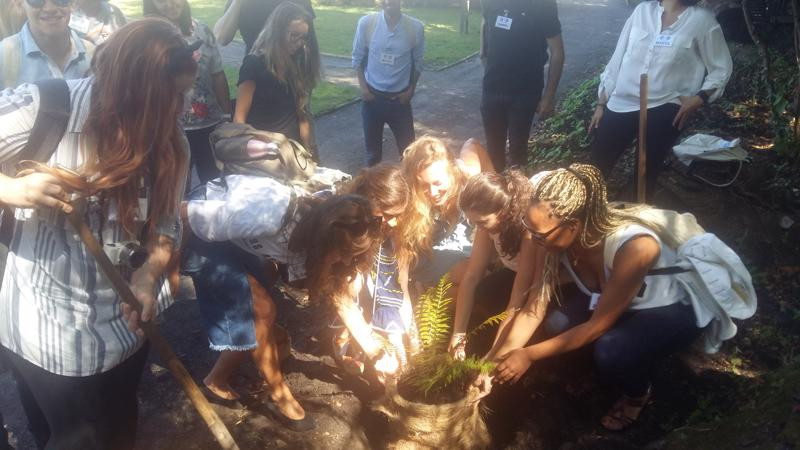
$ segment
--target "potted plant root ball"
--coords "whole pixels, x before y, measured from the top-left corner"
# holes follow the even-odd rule
[[[394,385],[387,385],[387,396],[379,410],[388,416],[393,433],[387,447],[395,449],[418,449],[427,448],[472,449],[489,448],[490,437],[480,409],[478,398],[479,390],[471,384],[482,373],[489,373],[495,365],[471,355],[463,360],[454,359],[447,351],[452,315],[451,309],[452,298],[446,296],[452,285],[445,275],[436,286],[431,288],[420,297],[417,307],[417,321],[421,351],[410,359],[408,367],[400,376]],[[486,320],[469,334],[473,334],[482,329],[500,323],[506,314],[502,313]]]

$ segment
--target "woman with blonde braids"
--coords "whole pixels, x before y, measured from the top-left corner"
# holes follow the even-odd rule
[[[623,210],[610,207],[606,197],[606,187],[600,171],[592,165],[574,164],[568,168],[549,172],[537,183],[522,222],[534,241],[547,251],[543,270],[535,270],[532,293],[523,309],[513,320],[508,334],[500,345],[486,356],[499,362],[493,376],[502,383],[517,381],[535,361],[594,344],[594,360],[600,374],[619,385],[624,394],[600,422],[606,429],[619,431],[632,425],[650,398],[649,373],[655,362],[672,352],[687,345],[700,333],[692,307],[687,303],[687,295],[674,277],[648,275],[649,269],[674,265],[676,255],[670,231],[638,218],[646,205]],[[559,278],[559,268],[564,268],[564,279],[571,280],[584,295],[560,299],[560,307],[546,319],[546,325],[555,336],[537,344],[523,347],[544,318],[544,309]]]
[[[415,283],[425,286],[433,285],[446,273],[450,273],[452,281],[457,284],[466,265],[466,259],[470,254],[472,245],[467,236],[467,228],[458,204],[459,196],[466,181],[477,173],[494,170],[485,148],[475,139],[468,139],[462,147],[457,158],[441,140],[426,135],[413,143],[404,151],[402,163],[403,173],[411,189],[411,201],[408,210],[402,217],[399,225],[403,246],[397,249],[398,259],[414,268],[411,277]]]

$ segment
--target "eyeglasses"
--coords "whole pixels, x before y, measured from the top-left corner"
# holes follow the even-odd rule
[[[42,8],[48,0],[30,0],[26,0],[26,3],[30,6],[34,8]],[[49,0],[54,5],[61,8],[70,6],[73,2],[73,0]]]
[[[523,216],[522,221],[523,227],[529,231],[533,239],[542,244],[544,244],[545,240],[558,229],[572,221],[572,218],[565,218],[560,221],[557,225],[548,231],[543,233],[538,232],[532,229],[530,225],[526,221]]]
[[[308,37],[307,33],[303,33],[289,32],[289,41],[292,43],[297,43],[301,42],[305,43],[308,41]]]

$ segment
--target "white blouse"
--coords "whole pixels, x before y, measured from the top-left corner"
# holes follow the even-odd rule
[[[685,9],[671,26],[662,29],[661,17],[664,10],[659,1],[644,1],[638,5],[624,26],[611,59],[601,75],[598,97],[608,97],[607,107],[614,112],[639,111],[640,74],[648,73],[648,109],[668,103],[680,104],[679,97],[696,95],[700,90],[713,91],[709,97],[710,102],[717,99],[723,92],[732,72],[732,60],[720,26],[711,12],[699,7],[691,6]]]

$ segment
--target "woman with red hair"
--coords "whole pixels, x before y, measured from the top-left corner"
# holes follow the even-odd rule
[[[17,176],[11,171],[29,137],[42,100],[35,84],[0,92],[0,163],[5,171],[0,176],[0,204],[16,208],[16,222],[0,291],[0,342],[14,372],[35,439],[40,447],[64,449],[122,449],[133,448],[137,419],[136,389],[146,358],[147,346],[137,322],[150,320],[167,305],[170,295],[163,282],[163,272],[177,239],[178,205],[184,190],[188,159],[185,138],[177,123],[185,91],[191,87],[197,65],[178,28],[161,19],[144,19],[124,26],[107,41],[92,61],[94,76],[67,82],[72,107],[66,133],[48,161],[40,161],[37,171]],[[58,210],[69,213],[78,206],[69,203],[68,191],[90,193],[83,216],[95,236],[105,244],[139,239],[149,254],[141,268],[129,270],[129,284],[144,310],[124,317],[122,303],[95,261]]]

